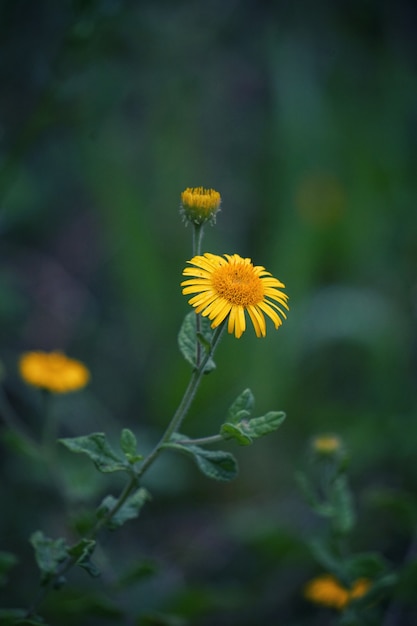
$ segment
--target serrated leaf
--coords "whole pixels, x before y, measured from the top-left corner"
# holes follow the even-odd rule
[[[89,435],[72,438],[67,438],[58,440],[71,452],[85,454],[91,459],[98,470],[103,473],[110,473],[118,471],[130,471],[129,465],[115,453],[108,442],[105,433],[93,433]]]
[[[143,506],[151,497],[149,492],[144,488],[140,488],[130,496],[119,510],[106,522],[105,526],[112,531],[118,528],[128,521],[137,518]],[[117,505],[117,499],[110,495],[104,498],[97,511],[97,515],[99,519],[103,517]]]
[[[207,353],[212,340],[213,332],[209,318],[200,316],[200,330],[197,337],[197,315],[193,310],[185,316],[178,337],[178,343],[180,351],[186,360],[193,368],[197,368],[197,345],[200,344],[203,354]],[[204,373],[208,373],[215,369],[216,366],[212,358],[209,358],[204,369]]]
[[[254,406],[255,399],[251,390],[247,388],[238,396],[229,408],[226,419],[229,423],[235,424],[243,419],[250,416]],[[242,410],[244,412],[242,415]]]
[[[66,542],[63,538],[53,539],[46,537],[42,531],[36,531],[30,538],[30,542],[34,549],[36,561],[41,572],[41,584],[46,584],[52,576],[54,576],[60,563],[62,563],[67,557],[67,546]]]
[[[87,571],[92,577],[96,577],[100,575],[100,572],[91,560],[91,557],[94,551],[96,544],[94,540],[83,538],[75,545],[67,549],[68,555],[76,559],[75,564]]]
[[[133,432],[128,428],[124,428],[121,433],[120,442],[120,446],[125,456],[129,463],[133,465],[135,463],[143,459],[142,455],[138,454],[137,449],[137,441],[135,436]]]
[[[177,443],[175,439],[179,438],[182,442],[188,438],[177,433],[171,442],[164,445],[165,448],[176,450],[192,459],[196,464],[202,473],[209,478],[220,481],[231,481],[237,476],[238,472],[237,462],[232,454],[224,451],[214,451],[205,449],[195,445],[189,445]]]
[[[221,426],[220,433],[225,438],[229,437],[233,438],[241,445],[250,445],[253,440],[275,431],[283,422],[285,418],[285,413],[281,412],[269,412],[263,416],[231,423],[226,423]],[[244,409],[238,412],[236,416],[237,417],[246,412]]]

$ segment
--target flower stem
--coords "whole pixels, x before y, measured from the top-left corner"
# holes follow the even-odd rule
[[[210,349],[206,353],[198,368],[194,370],[186,390],[178,407],[165,432],[159,442],[143,462],[137,473],[139,479],[154,461],[166,443],[168,443],[174,433],[178,431],[188,411],[195,396],[204,373],[205,367],[210,358],[212,357],[220,339],[224,328],[224,322],[214,332]]]
[[[194,224],[193,233],[193,257],[201,255],[201,247],[204,230],[203,224]],[[196,320],[196,332],[197,336],[196,347],[196,362],[197,368],[199,367],[202,355],[202,347],[201,342],[197,339],[201,331],[201,319],[200,315],[197,315]]]

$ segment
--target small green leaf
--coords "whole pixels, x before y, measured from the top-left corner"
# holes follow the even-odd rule
[[[68,555],[76,559],[75,564],[87,571],[92,577],[96,577],[100,575],[98,568],[92,563],[91,559],[91,555],[93,554],[96,544],[94,540],[83,538],[75,545],[67,549]]]
[[[143,506],[151,497],[148,491],[144,488],[140,488],[130,496],[123,505],[110,519],[106,521],[105,526],[112,531],[118,528],[128,521],[137,518]],[[97,516],[99,519],[107,515],[117,504],[117,499],[110,495],[104,498],[97,511]]]
[[[186,360],[193,368],[197,368],[197,345],[200,344],[203,354],[208,352],[210,348],[213,334],[210,321],[208,318],[200,316],[200,330],[197,334],[197,315],[193,310],[185,316],[185,317],[178,335],[178,343],[180,351]],[[210,358],[204,368],[204,373],[208,373],[215,369],[216,366],[213,360]]]
[[[124,428],[122,431],[120,441],[120,446],[125,456],[129,463],[133,465],[135,463],[143,459],[143,456],[137,453],[137,442],[136,438],[134,434],[130,429]]]
[[[10,569],[11,569],[18,563],[18,559],[13,553],[5,551],[0,551],[0,585],[3,585],[7,583],[7,575]]]
[[[375,579],[388,571],[387,561],[378,553],[374,552],[366,552],[354,556],[345,561],[345,565],[352,580],[360,578]]]
[[[30,541],[35,551],[35,557],[39,568],[41,572],[41,584],[44,585],[56,574],[58,566],[67,558],[67,546],[66,542],[62,537],[55,540],[49,538],[44,535],[42,531],[37,531],[30,536]]]
[[[226,419],[229,423],[235,424],[245,418],[250,416],[254,406],[255,399],[251,390],[247,388],[239,395],[229,408]]]
[[[333,481],[330,494],[330,500],[334,510],[333,523],[334,529],[338,532],[345,534],[352,530],[355,522],[355,516],[353,506],[352,496],[348,484],[346,476],[342,474]]]
[[[224,438],[233,438],[241,445],[250,445],[253,440],[270,433],[278,429],[285,419],[285,413],[272,411],[260,417],[254,418],[248,420],[244,419],[240,421],[231,423],[226,423],[221,426],[220,433]],[[240,415],[247,412],[244,409],[237,412],[235,418],[240,419]]]
[[[329,547],[322,540],[314,539],[308,544],[315,559],[324,569],[331,573],[343,583],[349,586],[350,582],[348,575],[341,561],[334,555]]]
[[[221,436],[225,439],[229,439],[232,438],[236,440],[239,445],[246,446],[252,444],[252,438],[245,434],[241,428],[239,424],[226,423],[221,426],[220,431]]]
[[[234,479],[238,473],[238,469],[237,462],[233,455],[224,451],[214,451],[205,449],[195,445],[185,445],[175,442],[176,439],[183,441],[189,438],[177,433],[171,442],[164,445],[165,448],[173,449],[178,451],[192,459],[197,465],[201,472],[209,478],[220,481],[229,481]]]
[[[98,470],[103,473],[109,473],[119,471],[130,471],[129,465],[115,453],[108,442],[105,433],[93,433],[89,435],[72,438],[67,438],[59,440],[66,448],[75,453],[84,453],[91,459]]]
[[[30,618],[26,617],[27,613],[27,609],[0,609],[0,622],[1,626],[47,626],[45,621],[39,616],[34,616]]]

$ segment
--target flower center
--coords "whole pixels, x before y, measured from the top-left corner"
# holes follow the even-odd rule
[[[212,284],[217,293],[231,304],[245,307],[259,303],[264,298],[264,289],[261,279],[255,274],[251,265],[244,265],[230,264],[219,267],[215,270],[212,276]]]

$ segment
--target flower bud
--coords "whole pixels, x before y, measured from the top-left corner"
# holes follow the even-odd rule
[[[181,213],[185,221],[190,222],[195,225],[201,225],[208,221],[215,224],[216,214],[220,207],[221,199],[219,192],[212,189],[207,189],[200,186],[195,188],[187,188],[181,194]]]

